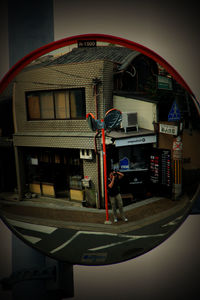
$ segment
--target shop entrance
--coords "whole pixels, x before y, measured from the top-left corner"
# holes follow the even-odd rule
[[[29,188],[32,193],[34,193],[53,197],[62,198],[69,198],[69,193],[71,178],[77,177],[82,179],[83,175],[83,166],[78,149],[63,149],[41,148],[29,148],[24,150],[26,158],[26,181]]]
[[[107,162],[108,170],[118,170],[125,175],[121,184],[120,188],[122,196],[125,195],[123,201],[125,205],[131,202],[136,202],[147,198],[151,196],[150,190],[151,192],[149,173],[149,161],[153,145],[154,144],[148,143],[150,144],[119,147],[115,147],[114,145],[109,145],[107,152]],[[132,196],[127,197],[127,194]]]

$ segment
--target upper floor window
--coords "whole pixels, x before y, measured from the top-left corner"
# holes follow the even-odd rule
[[[66,119],[85,119],[86,111],[85,95],[85,91],[82,87],[77,89],[60,90],[48,91],[41,91],[27,92],[26,94],[27,108],[28,120],[43,120]]]

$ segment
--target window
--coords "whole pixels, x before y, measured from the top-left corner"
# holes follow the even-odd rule
[[[42,94],[41,92],[40,99],[41,117],[41,119],[54,119],[54,108],[53,97],[53,93],[51,92],[43,92]]]
[[[85,90],[82,88],[78,89],[59,90],[51,91],[41,91],[29,92],[26,94],[27,104],[27,108],[28,120],[43,120],[66,119],[85,119],[86,112],[85,95]]]
[[[28,94],[27,101],[28,99],[27,105],[28,103],[28,109],[29,119],[33,120],[38,119],[40,119],[40,109],[39,100],[39,96],[31,94],[29,96]]]
[[[81,90],[73,90],[71,94],[70,104],[71,114],[71,118],[81,118],[83,110],[85,113],[85,108],[84,104],[82,100],[82,95]]]
[[[69,99],[69,92],[67,91],[57,91],[59,92],[55,92],[55,107],[56,119],[69,119],[70,117]]]

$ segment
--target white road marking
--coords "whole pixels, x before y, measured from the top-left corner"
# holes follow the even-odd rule
[[[103,236],[107,235],[110,236],[127,237],[133,237],[128,235],[127,236],[120,234],[116,234],[100,232],[83,231],[79,231],[77,232],[67,241],[58,247],[50,251],[52,252],[49,253],[54,253],[62,249],[72,242],[75,238],[82,234],[89,235],[87,234],[92,235],[105,235]]]
[[[127,238],[128,240],[110,244],[105,245],[100,247],[88,249],[88,250],[93,251],[111,247],[124,243],[128,241],[132,241],[137,239],[142,238],[156,237],[165,235],[165,233],[161,234],[153,235],[135,236],[130,235],[116,234],[110,233],[98,232],[82,231],[78,231],[67,241],[58,247],[50,251],[52,254],[62,249],[71,243],[74,239],[80,235],[99,235],[106,236],[104,235],[110,236],[114,236],[122,238]]]
[[[50,253],[54,253],[62,249],[69,244],[77,237],[82,234],[91,235],[103,235],[116,236],[120,236],[117,234],[107,233],[99,232],[83,231],[79,231],[77,232],[67,241],[58,247],[52,250]]]
[[[35,244],[40,241],[41,241],[41,239],[36,237],[26,235],[22,235],[23,238],[34,244]]]
[[[54,253],[62,249],[74,240],[79,234],[79,232],[78,232],[74,235],[67,241],[58,247],[50,251],[50,253]]]
[[[109,244],[99,247],[88,249],[88,250],[92,251],[96,251],[108,248],[113,247],[117,245],[121,244],[135,240],[144,238],[157,237],[163,236],[166,234],[162,233],[164,234],[149,235],[137,236],[133,236],[127,240],[115,243]]]
[[[13,225],[14,226],[20,227],[21,228],[35,231],[49,234],[53,233],[53,232],[58,229],[54,227],[45,226],[43,225],[39,225],[23,222],[19,221],[10,219],[8,219],[9,223]]]
[[[182,218],[184,216],[179,216],[181,217],[178,217],[175,219],[166,224],[165,224],[160,227],[164,227],[176,225]]]
[[[112,247],[125,243],[133,241],[133,239],[129,239],[127,240],[115,243],[109,244],[102,246],[94,248],[88,249],[90,251],[96,251]]]

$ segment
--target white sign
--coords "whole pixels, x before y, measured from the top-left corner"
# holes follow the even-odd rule
[[[143,144],[151,143],[155,143],[156,141],[156,135],[151,135],[147,136],[143,136],[128,138],[123,139],[119,139],[115,141],[115,145],[116,147],[127,146]]]
[[[160,133],[163,133],[173,135],[177,135],[178,133],[178,127],[173,125],[164,124],[160,124],[159,129]]]
[[[31,164],[34,165],[38,165],[38,159],[36,158],[31,158]]]

